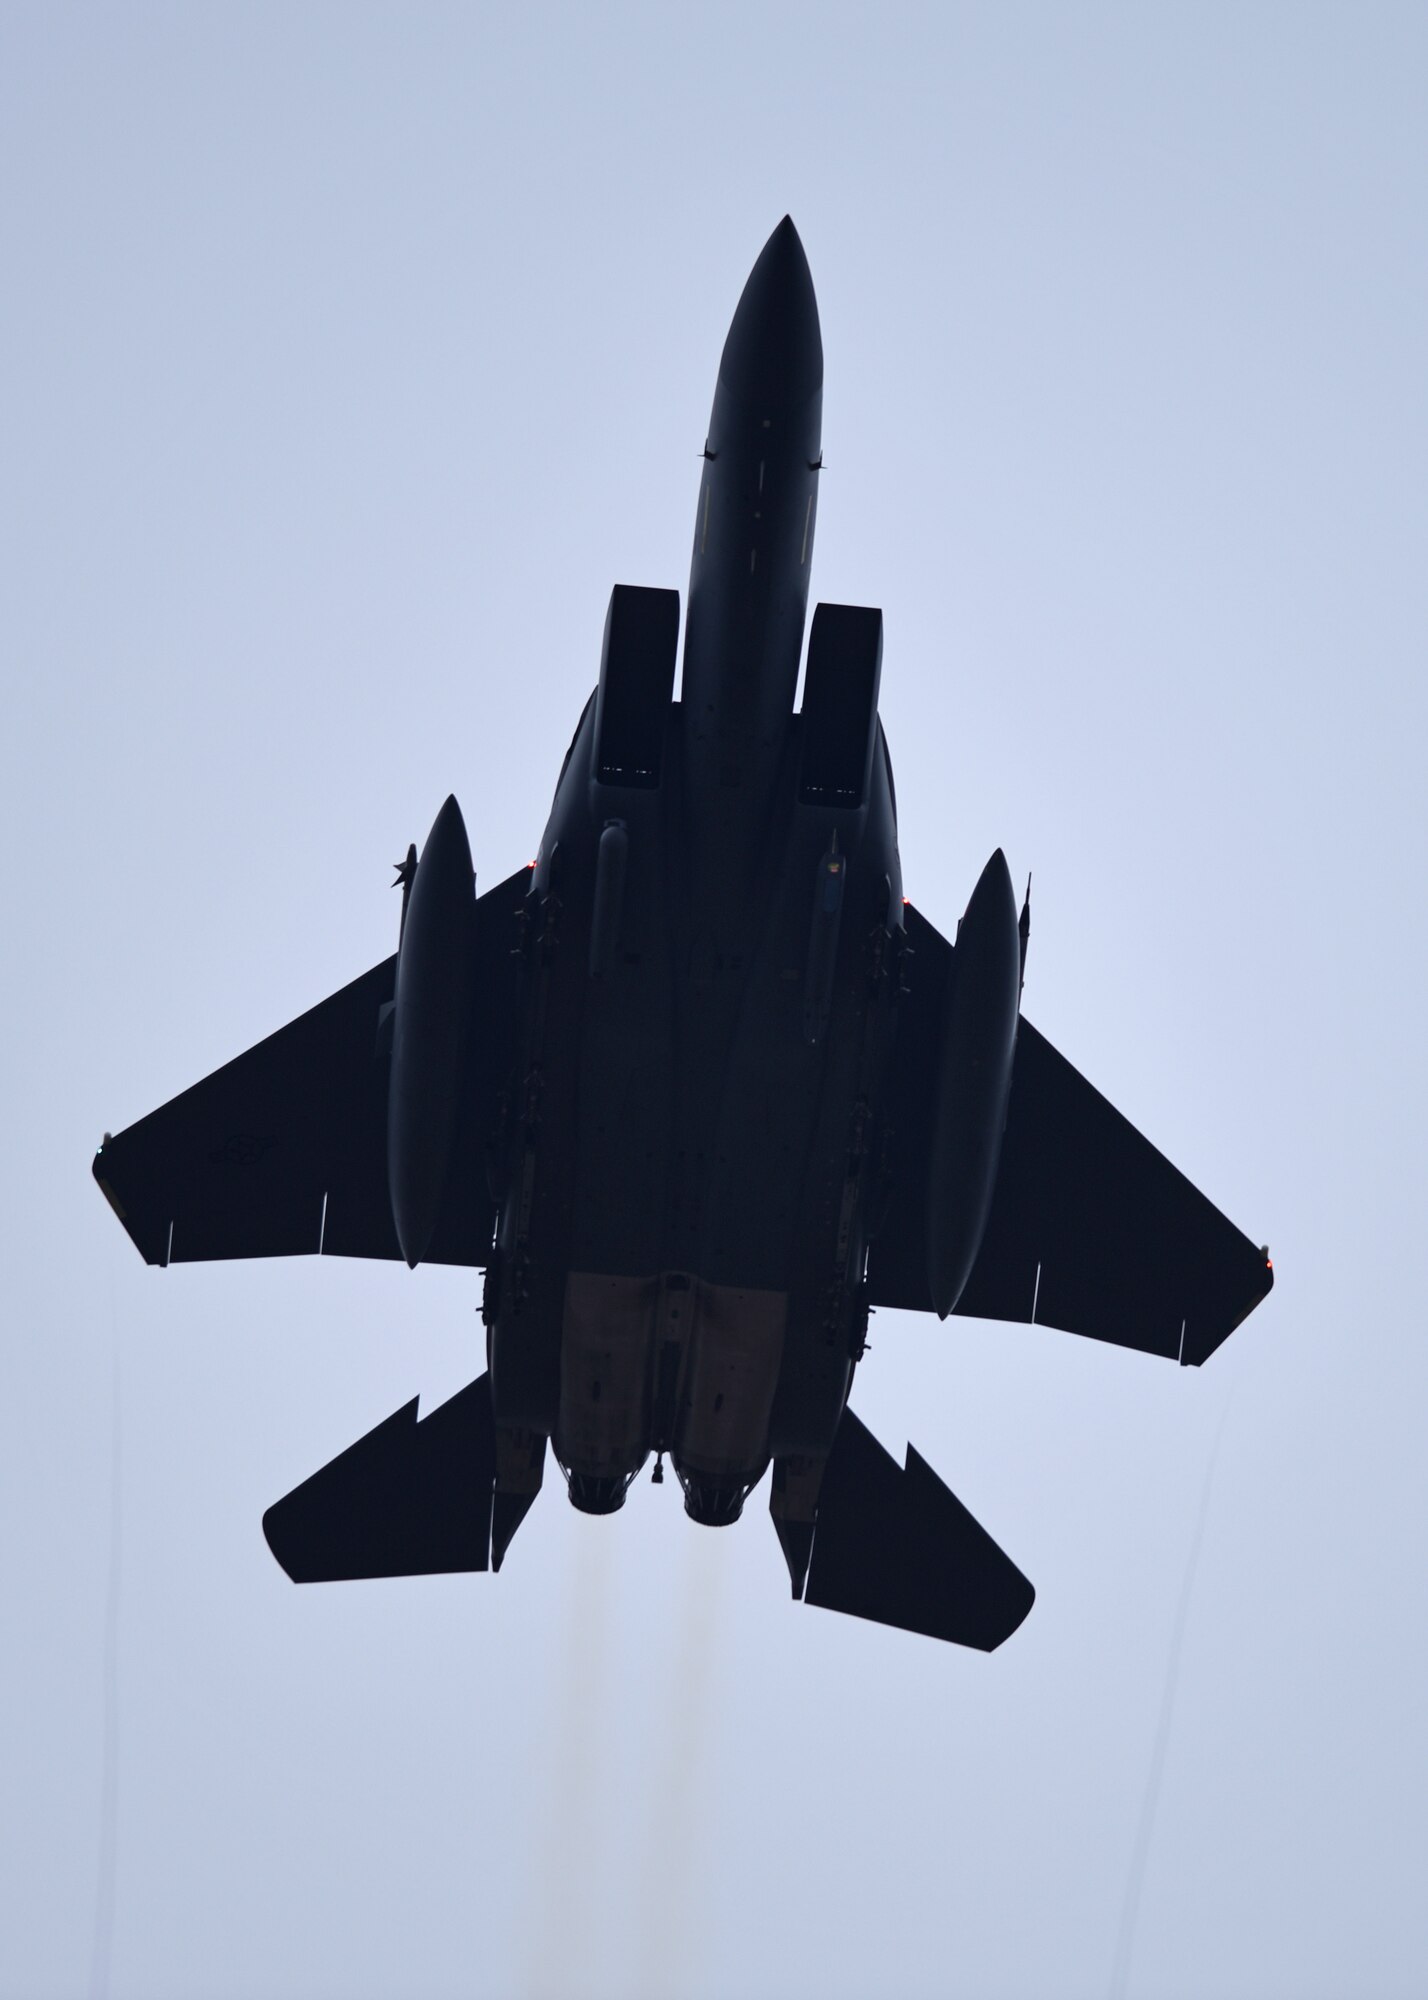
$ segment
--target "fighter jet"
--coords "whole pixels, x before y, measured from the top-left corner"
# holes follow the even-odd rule
[[[949,941],[903,896],[892,766],[878,711],[884,628],[878,608],[817,604],[808,634],[802,707],[795,713],[821,474],[822,343],[811,272],[788,217],[754,263],[724,344],[702,463],[677,701],[678,592],[617,584],[609,601],[597,684],[576,725],[535,862],[477,896],[467,831],[454,797],[398,870],[403,906],[396,954],[99,1149],[93,1173],[149,1264],[313,1253],[471,1266],[484,1272],[485,1373],[423,1419],[415,1399],[267,1510],[267,1542],[296,1582],[498,1569],[542,1483],[548,1447],[578,1510],[613,1515],[653,1454],[655,1482],[669,1459],[694,1523],[732,1525],[763,1475],[796,1600],[989,1651],[1030,1611],[1033,1586],[910,1445],[900,1466],[848,1404],[874,1307],[1038,1323],[1198,1367],[1272,1288],[1271,1261],[1108,1104],[1019,1012],[1029,927],[1000,849],[989,860]]]

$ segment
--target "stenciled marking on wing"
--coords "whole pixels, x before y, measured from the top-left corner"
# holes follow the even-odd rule
[[[275,1135],[243,1133],[231,1134],[213,1146],[208,1155],[210,1164],[243,1167],[259,1164],[278,1143]]]

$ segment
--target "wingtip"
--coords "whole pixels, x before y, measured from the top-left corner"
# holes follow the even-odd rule
[[[994,1651],[1004,1644],[1022,1628],[1034,1607],[1036,1600],[1036,1591],[1030,1580],[1025,1578],[1023,1573],[1022,1580],[1025,1585],[1024,1607],[1016,1619],[987,1650]]]
[[[274,1518],[281,1506],[282,1502],[275,1502],[266,1509],[262,1517],[262,1531],[271,1555],[290,1582],[294,1583],[298,1580],[284,1558],[274,1537]]]

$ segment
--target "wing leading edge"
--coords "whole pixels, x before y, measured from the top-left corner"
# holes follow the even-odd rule
[[[1194,1365],[1204,1362],[1273,1287],[1269,1259],[1163,1156],[1023,1017],[1018,1032],[1010,1101],[993,1202],[978,1258],[956,1308],[957,1314],[1047,1325]],[[954,948],[909,905],[906,915],[915,971],[899,1025],[893,1097],[892,1186],[887,1222],[873,1243],[868,1271],[871,1303],[927,1311],[925,1190],[940,1022]]]
[[[93,1174],[142,1256],[152,1264],[316,1253],[398,1259],[387,1179],[386,1136],[389,1060],[380,1033],[384,1009],[394,996],[395,954],[243,1054],[104,1144],[94,1159]],[[478,899],[478,1007],[450,1176],[427,1262],[484,1265],[495,1223],[482,1159],[486,1117],[507,1047],[514,1008],[513,922],[528,887],[525,868]]]

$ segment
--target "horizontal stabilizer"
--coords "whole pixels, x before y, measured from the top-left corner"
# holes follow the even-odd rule
[[[910,1445],[903,1470],[850,1410],[845,1408],[823,1478],[805,1602],[988,1652],[1010,1637],[1031,1610],[1035,1594],[1032,1585]]]
[[[485,1570],[489,1567],[495,1452],[488,1377],[484,1374],[419,1422],[415,1398],[268,1509],[262,1526],[272,1552],[292,1580],[299,1583]]]

